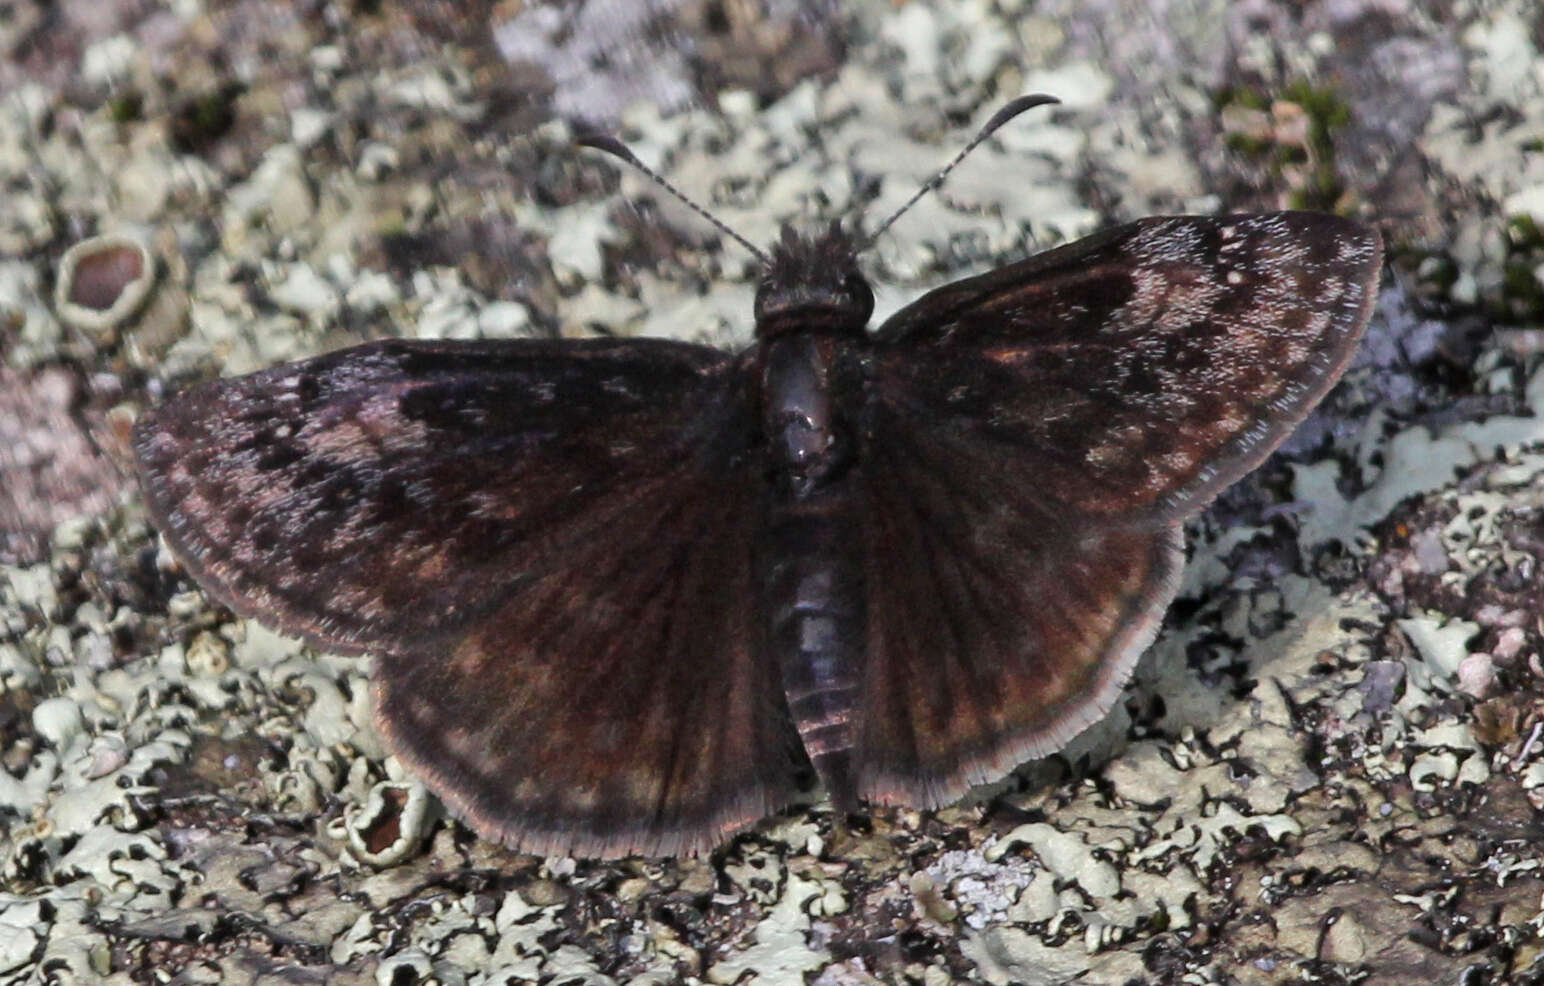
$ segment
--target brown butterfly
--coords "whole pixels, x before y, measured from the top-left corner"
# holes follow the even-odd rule
[[[151,512],[172,548],[206,590],[236,610],[333,652],[372,654],[377,721],[396,753],[481,834],[532,851],[606,855],[698,852],[794,799],[812,767],[836,804],[940,805],[1062,745],[1108,711],[1174,595],[1183,559],[1180,523],[1261,462],[1340,377],[1370,316],[1382,257],[1377,232],[1333,215],[1289,213],[1143,219],[928,293],[869,333],[872,293],[857,265],[858,243],[838,226],[810,239],[786,231],[762,262],[752,345],[739,354],[666,340],[377,342],[191,389],[143,416],[134,439]],[[1016,114],[1049,98],[1028,96],[1005,106],[971,146]]]

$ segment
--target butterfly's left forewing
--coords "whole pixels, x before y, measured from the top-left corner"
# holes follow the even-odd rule
[[[1174,594],[1182,556],[1178,523],[1263,460],[1334,383],[1355,350],[1374,299],[1382,249],[1375,231],[1329,215],[1280,213],[1252,216],[1155,218],[1133,223],[930,293],[889,320],[877,333],[862,451],[863,545],[869,577],[869,639],[860,697],[860,739],[854,752],[860,795],[878,800],[939,805],[1030,757],[1054,751],[1108,710]]]
[[[397,753],[481,831],[527,849],[613,855],[634,851],[669,853],[704,848],[790,799],[802,761],[775,673],[751,649],[759,628],[750,562],[759,505],[740,370],[729,356],[703,347],[641,340],[587,342],[377,343],[193,389],[146,415],[135,434],[150,509],[168,541],[207,589],[237,610],[330,649],[374,654],[377,720]]]
[[[1094,516],[1186,517],[1259,464],[1328,391],[1353,355],[1372,308],[1382,262],[1377,231],[1330,214],[1285,212],[1259,215],[1160,217],[1140,220],[932,292],[893,316],[878,332],[877,395],[914,415],[932,433],[985,442],[1006,457],[1034,464],[1041,500]]]

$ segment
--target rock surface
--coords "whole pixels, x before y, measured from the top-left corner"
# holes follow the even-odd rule
[[[608,20],[598,0],[569,23],[535,5],[237,3],[80,6],[0,25],[0,595],[0,982],[494,983],[1404,983],[1544,981],[1539,944],[1544,787],[1544,370],[1531,334],[1544,316],[1544,15],[1532,0],[1498,0],[1456,13],[1372,1],[1151,4],[1134,0],[856,4],[840,17],[819,5],[662,3],[647,22]],[[1179,601],[1117,710],[1059,757],[1026,766],[991,796],[939,811],[837,819],[822,805],[774,817],[705,859],[541,860],[486,843],[439,814],[384,749],[370,722],[366,660],[316,654],[211,605],[158,547],[124,457],[127,421],[172,388],[377,337],[638,334],[742,345],[750,331],[749,259],[648,183],[572,146],[570,119],[606,126],[752,241],[767,242],[781,222],[889,214],[1010,95],[1055,91],[1065,105],[1015,121],[884,237],[871,259],[881,317],[927,288],[1113,222],[1155,213],[1311,206],[1379,222],[1393,268],[1358,365],[1286,449],[1190,525],[1192,555]],[[128,225],[143,234],[162,271],[143,312],[108,339],[70,333],[47,304],[60,256],[75,240]],[[605,55],[605,85],[583,69]]]

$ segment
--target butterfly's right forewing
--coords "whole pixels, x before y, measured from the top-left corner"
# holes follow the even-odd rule
[[[208,589],[235,609],[330,649],[374,654],[377,720],[397,753],[482,832],[528,849],[614,855],[635,851],[671,853],[706,847],[791,798],[802,762],[774,667],[752,653],[760,630],[750,564],[760,502],[739,368],[731,357],[704,347],[640,340],[590,342],[378,343],[195,388],[145,416],[134,440],[151,509],[168,542]]]

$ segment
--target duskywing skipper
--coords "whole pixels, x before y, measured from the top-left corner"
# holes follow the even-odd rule
[[[1381,265],[1378,233],[1330,214],[1285,213],[1146,218],[932,291],[867,333],[873,295],[855,261],[860,246],[839,226],[811,239],[786,232],[762,260],[753,345],[739,354],[666,340],[381,341],[193,388],[143,416],[134,439],[150,510],[172,548],[206,590],[236,610],[333,652],[373,654],[376,719],[395,752],[481,834],[532,851],[606,856],[701,851],[791,800],[812,767],[835,802],[937,806],[1060,746],[1108,711],[1175,593],[1182,560],[1181,522],[1264,459],[1341,376],[1368,318]],[[979,139],[1044,96],[1007,105]]]

